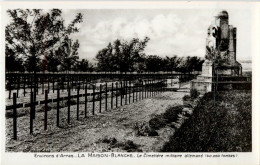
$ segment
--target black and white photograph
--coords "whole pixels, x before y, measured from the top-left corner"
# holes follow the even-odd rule
[[[241,7],[231,4],[207,7],[189,7],[183,6],[162,8],[158,7],[128,6],[122,3],[124,7],[88,7],[70,8],[59,5],[45,7],[7,6],[1,10],[4,18],[2,45],[4,56],[4,92],[4,101],[2,133],[4,137],[3,152],[12,154],[21,153],[33,153],[35,159],[44,157],[50,153],[56,153],[60,158],[79,157],[137,157],[139,152],[144,157],[160,159],[160,153],[167,160],[179,153],[185,153],[185,157],[198,158],[206,157],[205,153],[217,153],[216,157],[228,158],[235,157],[240,153],[253,153],[253,128],[252,82],[253,35],[254,13],[251,5]]]

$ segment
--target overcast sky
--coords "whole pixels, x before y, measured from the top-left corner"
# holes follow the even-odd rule
[[[80,39],[80,47],[79,54],[80,58],[86,58],[92,61],[99,50],[107,46],[109,42],[113,42],[116,38],[120,39],[129,40],[135,37],[142,39],[147,35],[150,39],[147,46],[145,49],[145,53],[150,55],[169,56],[177,55],[182,56],[195,56],[204,57],[205,53],[205,42],[207,33],[207,29],[210,24],[214,22],[214,16],[221,10],[175,9],[168,9],[164,10],[156,9],[145,10],[135,9],[128,10],[124,9],[119,10],[103,9],[95,9],[91,10],[63,10],[65,20],[72,20],[76,12],[81,12],[83,15],[83,21],[80,26],[80,32],[73,37]],[[249,10],[236,10],[228,10],[229,16],[229,23],[237,28],[237,59],[251,59],[251,14]]]
[[[115,9],[93,9],[71,10],[65,9],[63,13],[64,18],[67,23],[75,17],[76,13],[81,12],[83,15],[83,21],[80,25],[80,33],[73,34],[73,38],[78,39],[80,43],[79,54],[80,58],[86,58],[92,62],[97,52],[107,46],[109,42],[112,42],[116,39],[130,40],[135,37],[142,39],[146,36],[150,38],[146,48],[145,49],[145,53],[149,55],[158,55],[162,57],[175,55],[182,56],[194,56],[205,57],[205,45],[208,26],[214,22],[214,16],[221,10],[203,9]],[[229,23],[237,28],[237,59],[251,59],[251,18],[252,16],[250,10],[243,9],[243,10],[234,9],[230,10],[228,8],[229,18]]]

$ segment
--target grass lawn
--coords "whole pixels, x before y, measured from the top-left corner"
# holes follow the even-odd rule
[[[162,150],[164,152],[252,152],[252,121],[251,123],[252,115],[252,97],[251,91],[224,91],[222,92],[218,92],[214,98],[214,93],[209,93],[205,94],[198,106],[196,107],[192,116],[181,126],[164,146]]]

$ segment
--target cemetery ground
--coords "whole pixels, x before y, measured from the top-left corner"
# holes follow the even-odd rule
[[[48,112],[48,130],[44,132],[43,125],[44,125],[43,110],[39,107],[36,112],[36,116],[34,124],[34,132],[31,136],[29,133],[29,115],[23,115],[18,118],[18,140],[12,140],[12,118],[6,118],[6,151],[9,152],[248,152],[252,151],[252,92],[247,90],[221,91],[214,94],[213,92],[207,93],[201,98],[195,99],[196,105],[191,113],[184,115],[179,112],[181,107],[182,112],[184,107],[189,107],[189,101],[194,102],[190,97],[186,97],[187,101],[182,97],[189,94],[189,82],[182,89],[175,91],[167,91],[146,99],[98,113],[98,107],[94,116],[89,112],[87,118],[84,118],[84,107],[83,100],[80,106],[80,120],[76,120],[76,105],[71,106],[71,123],[67,124],[67,110],[66,106],[60,110],[60,127],[57,127],[55,122],[56,110],[50,108]],[[166,120],[172,117],[173,120],[183,121],[181,122],[167,122]],[[87,109],[91,111],[91,103]],[[98,101],[95,105],[98,106]]]
[[[12,118],[6,118],[6,151],[9,152],[92,152],[105,152],[116,151],[127,152],[125,151],[139,152],[160,151],[164,143],[168,141],[170,136],[174,133],[174,129],[169,126],[166,126],[156,131],[158,134],[153,134],[154,132],[148,135],[139,135],[136,130],[138,126],[142,127],[142,124],[146,123],[156,115],[164,113],[168,106],[182,105],[182,97],[188,93],[188,90],[181,90],[177,92],[166,92],[160,93],[155,96],[126,105],[98,113],[91,115],[91,109],[92,103],[88,104],[88,117],[84,119],[84,100],[80,105],[80,119],[76,121],[76,105],[71,106],[71,121],[69,125],[67,122],[67,107],[60,109],[60,127],[56,126],[56,108],[50,108],[48,112],[48,122],[47,131],[44,131],[44,108],[38,107],[35,118],[33,135],[29,134],[30,119],[28,115],[22,115],[17,118],[18,127],[17,140],[12,140]],[[95,105],[99,106],[98,101]],[[189,82],[185,85],[189,86]],[[96,112],[99,109],[96,107]]]

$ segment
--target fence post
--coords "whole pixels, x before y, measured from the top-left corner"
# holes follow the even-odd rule
[[[151,89],[152,95],[153,98],[154,94],[154,83],[152,79],[151,82],[151,86],[152,84],[151,88],[152,90]]]
[[[37,87],[36,85],[37,90],[36,91],[38,96],[39,90],[39,82],[38,77],[37,75],[36,81]]]
[[[153,80],[153,96],[155,96],[155,80]]]
[[[164,84],[166,84],[166,89],[165,87],[163,91],[165,92],[168,85],[167,82],[167,80],[164,80]]]
[[[34,133],[33,132],[33,105],[34,107],[33,103],[34,105],[33,99],[34,95],[32,91],[31,93],[30,98],[30,134]]]
[[[62,93],[64,91],[65,85],[63,84],[65,84],[63,80],[63,78],[61,78],[62,88]],[[65,78],[64,79],[65,81]]]
[[[16,107],[17,109],[16,104],[16,93],[13,93],[13,139],[16,140],[17,140],[17,114]]]
[[[163,91],[163,81],[161,79],[161,94]]]
[[[143,101],[143,81],[142,79],[141,88],[141,96],[142,94],[141,98]]]
[[[33,82],[32,77],[30,77],[30,85],[31,91],[32,93]]]
[[[93,108],[92,113],[94,116],[95,112],[95,85],[93,85]]]
[[[25,89],[26,77],[27,76],[24,76],[23,87],[24,93],[23,91],[24,94],[24,98],[25,96],[25,91],[26,93]]]
[[[82,87],[84,91],[85,87],[84,85],[85,83],[85,78],[84,76],[82,82],[83,80],[83,86]]]
[[[48,77],[48,93],[50,89],[50,84],[49,80],[50,76],[48,75],[47,79]]]
[[[9,92],[9,99],[11,99],[11,88],[12,80],[11,82],[12,79],[10,75],[8,84]]]
[[[87,95],[87,84],[86,82],[85,91],[85,119],[87,116],[87,104],[88,100]]]
[[[68,114],[67,119],[68,117],[67,122],[70,123],[70,102],[71,92],[70,94],[71,91],[70,86],[66,89],[68,89],[68,99],[67,103],[68,107]]]
[[[17,99],[19,97],[19,93],[20,83],[20,76],[18,76],[18,78],[17,82],[18,80],[17,85]]]
[[[138,84],[135,89],[136,97],[135,95],[135,100],[137,103],[138,99]]]
[[[147,98],[149,98],[149,94],[150,88],[149,80],[147,80]]]
[[[147,80],[145,80],[145,98],[147,98]]]
[[[150,97],[152,97],[152,80],[150,80]]]
[[[134,83],[133,86],[133,104],[134,102],[134,91],[135,93],[134,87]]]
[[[59,107],[60,94],[60,90],[58,87],[57,92],[57,113],[56,124],[58,128],[59,126],[59,111],[60,105]]]
[[[138,100],[138,96],[139,92],[138,89],[139,91],[139,86],[137,84],[136,89],[136,103]]]
[[[55,83],[54,78],[54,74],[52,77],[52,83],[53,81],[52,85],[53,89],[53,94],[54,92],[54,87]]]
[[[139,83],[138,85],[138,86],[137,90],[138,88],[137,92],[138,90],[139,102],[141,99],[141,93],[140,95],[141,89],[140,91],[141,87]]]
[[[105,111],[107,111],[107,84],[106,82],[105,89]]]
[[[100,99],[100,104],[99,109],[100,107],[99,111],[101,114],[102,102],[102,85],[100,83],[100,97],[99,95]]]
[[[44,130],[47,130],[47,118],[48,104],[48,90],[45,90],[45,105],[44,118]]]
[[[155,80],[155,95],[157,95],[157,80]]]
[[[129,81],[129,105],[131,101],[131,81]]]
[[[122,107],[122,95],[123,91],[122,80],[120,83],[121,88],[120,86],[120,95],[121,97],[120,102],[121,100],[120,104]]]
[[[42,76],[41,80],[42,90],[42,94],[44,94],[44,80]]]
[[[33,106],[34,104],[33,109],[33,119],[35,119],[36,111],[35,105],[36,101],[36,91],[32,94],[34,94],[34,97],[33,102],[34,100]]]
[[[67,75],[67,91],[69,91],[69,83],[70,79]]]
[[[111,111],[113,108],[113,83],[112,81],[112,85],[111,96]]]
[[[150,91],[151,97],[153,97],[153,81],[151,79],[150,84],[151,84]]]
[[[78,85],[77,92],[77,120],[79,120],[79,93],[80,87]]]
[[[128,90],[127,81],[125,81],[125,105],[127,105],[127,94]]]
[[[116,81],[116,90],[115,94],[116,98],[116,109],[118,105],[118,98],[117,94],[118,90],[118,83]]]

